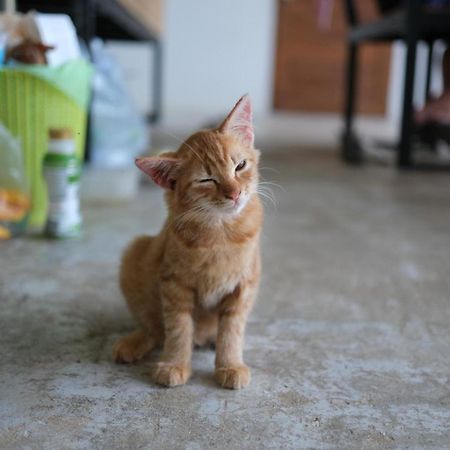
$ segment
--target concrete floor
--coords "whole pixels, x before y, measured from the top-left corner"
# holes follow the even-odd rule
[[[132,205],[85,207],[85,236],[79,241],[50,242],[39,238],[20,239],[0,244],[0,448],[5,449],[189,449],[338,448],[342,449],[383,448],[439,449],[450,448],[450,186],[448,173],[397,173],[394,169],[371,167],[355,169],[342,166],[334,152],[319,149],[293,152],[280,148],[264,158],[262,174],[283,185],[283,190],[276,189],[277,209],[268,205],[263,240],[264,277],[259,300],[248,326],[245,358],[254,371],[251,386],[239,392],[219,389],[212,378],[213,352],[205,350],[194,352],[192,379],[186,387],[167,389],[154,386],[148,378],[148,360],[132,366],[113,365],[110,357],[113,341],[132,326],[116,285],[117,264],[122,247],[134,234],[157,231],[165,214],[159,190],[146,188]]]

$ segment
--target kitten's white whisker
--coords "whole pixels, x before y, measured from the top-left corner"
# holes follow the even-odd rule
[[[268,200],[270,205],[273,206],[277,211],[277,206],[273,199],[272,198],[261,193],[259,193],[260,195],[261,200],[263,203],[269,205],[266,202],[266,200]]]
[[[257,184],[264,186],[273,186],[278,188],[284,192],[285,194],[286,192],[286,191],[284,187],[276,183],[269,181],[261,181]]]
[[[272,190],[267,186],[263,185],[260,184],[262,183],[258,183],[256,192],[261,196],[262,199],[267,199],[274,207],[276,211],[277,208],[276,199],[274,194]]]
[[[273,197],[275,198],[275,195],[273,191],[268,185],[263,185],[265,184],[258,183],[257,188],[258,190],[263,191],[269,194]]]
[[[265,205],[269,206],[274,206],[273,203],[272,199],[261,193],[259,193],[260,199]],[[267,200],[269,201],[267,204]]]
[[[266,196],[267,197],[271,198],[274,202],[276,199],[272,191],[261,188],[258,189],[258,193],[259,193]]]

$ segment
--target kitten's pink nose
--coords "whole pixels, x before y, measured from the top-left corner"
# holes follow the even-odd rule
[[[236,202],[238,199],[241,193],[241,190],[239,189],[238,189],[231,191],[227,192],[224,194],[226,198],[230,199]]]

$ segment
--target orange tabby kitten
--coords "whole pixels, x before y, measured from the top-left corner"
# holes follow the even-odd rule
[[[259,151],[254,149],[251,103],[248,96],[243,96],[238,102],[222,124],[216,129],[198,132],[187,139],[176,152],[136,160],[137,166],[152,178],[155,183],[165,189],[168,208],[168,217],[159,236],[140,236],[130,244],[123,256],[120,275],[120,285],[129,307],[138,324],[136,331],[118,341],[114,349],[114,359],[119,362],[132,362],[141,358],[158,345],[163,344],[163,354],[153,373],[154,381],[165,386],[174,386],[186,383],[191,373],[192,346],[216,343],[215,376],[221,386],[238,390],[250,382],[250,371],[243,361],[243,342],[246,319],[257,293],[260,274],[259,240],[263,211],[257,191]]]

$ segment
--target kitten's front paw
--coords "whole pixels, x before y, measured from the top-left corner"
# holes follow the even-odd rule
[[[215,373],[216,379],[221,386],[225,388],[232,389],[240,389],[248,385],[250,381],[250,369],[244,365],[229,367],[224,367],[216,368]]]
[[[168,363],[162,362],[157,363],[153,373],[153,379],[155,383],[163,385],[168,387],[172,387],[185,384],[189,378],[191,372],[190,367],[184,366],[179,366]]]

